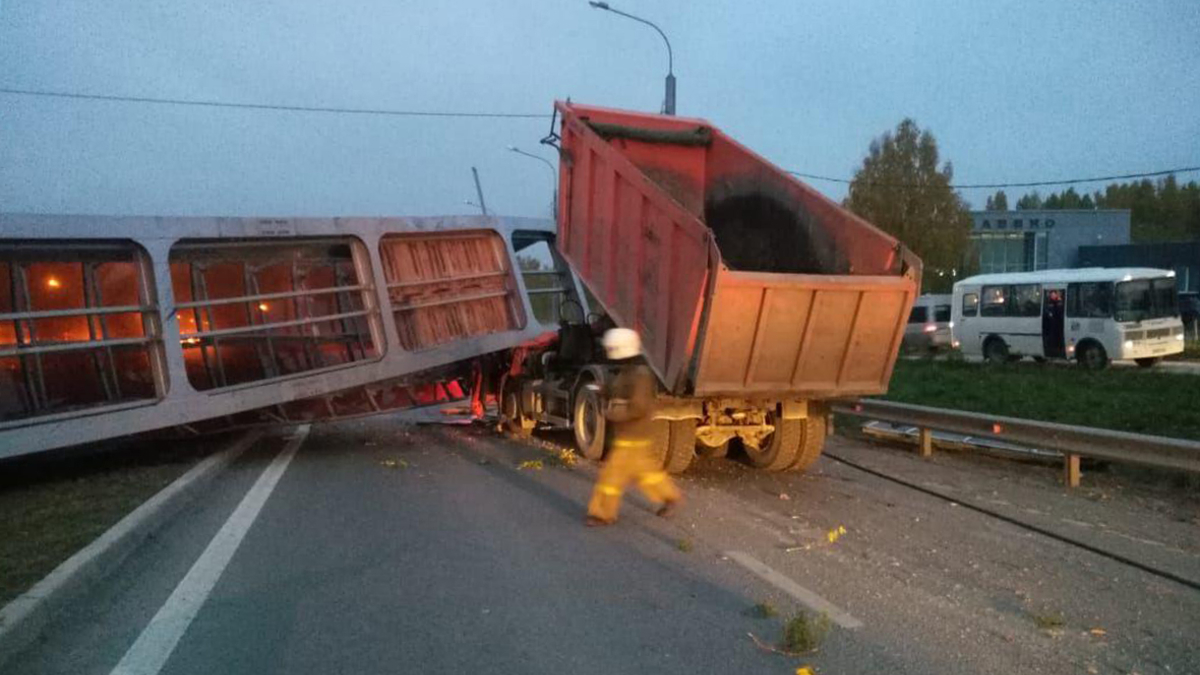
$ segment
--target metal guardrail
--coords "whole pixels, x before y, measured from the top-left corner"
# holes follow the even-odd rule
[[[1064,480],[1069,487],[1079,486],[1079,459],[1083,457],[1200,473],[1200,442],[1187,440],[977,413],[871,399],[861,399],[856,401],[833,403],[832,410],[836,413],[866,417],[877,420],[914,426],[920,430],[920,450],[923,457],[932,452],[932,429],[954,432],[1060,451],[1064,456]]]

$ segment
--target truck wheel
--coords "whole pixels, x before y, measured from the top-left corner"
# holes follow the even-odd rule
[[[663,468],[669,473],[674,474],[682,473],[687,470],[695,456],[696,446],[696,420],[691,419],[673,420],[669,422],[669,439]]]
[[[772,413],[767,416],[776,429],[764,441],[759,449],[752,448],[749,443],[745,443],[745,450],[752,466],[769,471],[783,471],[796,463],[804,433],[803,429],[805,420],[783,419]]]
[[[606,420],[604,416],[599,393],[585,385],[580,386],[576,392],[572,422],[577,448],[585,458],[596,461],[602,459],[604,453]]]
[[[728,439],[717,446],[708,445],[700,441],[696,441],[696,454],[701,457],[708,458],[723,458],[728,455],[730,440]]]
[[[801,432],[795,462],[788,468],[791,470],[804,471],[811,467],[821,455],[826,437],[826,416],[822,414],[811,415],[802,421]]]
[[[527,420],[521,408],[520,401],[520,389],[518,381],[510,380],[506,375],[501,382],[501,399],[500,404],[501,422],[505,430],[517,436],[529,436],[532,432],[531,425],[526,424]]]

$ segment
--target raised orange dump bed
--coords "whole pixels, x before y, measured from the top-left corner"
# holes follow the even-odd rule
[[[728,137],[706,120],[640,113],[558,102],[555,107],[562,116],[558,248],[616,323],[641,332],[650,364],[670,392],[682,396],[794,396],[812,398],[875,394],[886,390],[908,314],[919,287],[921,261],[902,244]]]

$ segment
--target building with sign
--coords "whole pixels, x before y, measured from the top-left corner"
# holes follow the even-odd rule
[[[979,273],[992,273],[1030,271],[1080,267],[1080,247],[1122,245],[1130,243],[1130,211],[1121,209],[1097,210],[1048,210],[972,211],[972,230],[970,236]]]

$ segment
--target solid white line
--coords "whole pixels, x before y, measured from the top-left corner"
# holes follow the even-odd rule
[[[309,425],[298,427],[286,446],[263,472],[190,570],[111,673],[115,675],[156,675],[162,668],[206,600],[308,433]]]
[[[846,612],[815,593],[801,586],[791,579],[742,551],[727,551],[725,555],[761,578],[789,595],[813,611],[826,614],[830,620],[843,628],[854,629],[862,627],[863,623]]]

